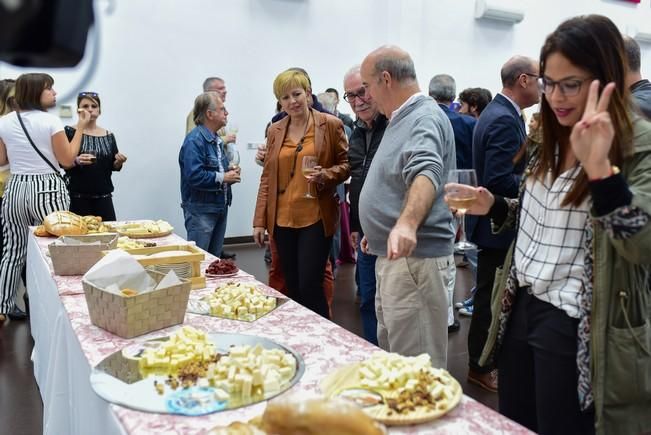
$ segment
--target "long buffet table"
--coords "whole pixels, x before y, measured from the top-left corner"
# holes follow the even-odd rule
[[[31,310],[30,323],[35,344],[32,355],[35,379],[39,386],[44,406],[43,434],[146,434],[159,433],[186,434],[203,433],[216,426],[226,425],[234,421],[245,421],[262,413],[265,407],[264,403],[201,417],[188,417],[140,412],[106,402],[93,392],[89,379],[91,369],[110,354],[132,343],[168,334],[180,326],[175,326],[132,339],[123,339],[95,326],[91,325],[80,276],[65,277],[54,275],[51,262],[46,253],[53,239],[35,237],[30,233],[27,258],[27,286],[29,290]],[[305,374],[290,391],[318,392],[319,381],[338,366],[365,359],[378,348],[294,302],[290,301],[254,323],[248,323],[186,313],[185,323],[206,331],[241,333],[266,337],[293,349],[302,355],[306,366]],[[389,429],[391,434],[433,433],[446,434],[474,433],[481,434],[513,433],[524,434],[529,431],[465,395],[459,405],[443,418],[427,424]],[[208,288],[192,291],[191,298],[201,297],[226,280],[208,279]],[[175,234],[155,240],[159,245],[187,243]],[[254,277],[241,271],[236,279],[255,282]],[[215,258],[207,254],[202,270]],[[261,283],[270,295],[281,296]]]

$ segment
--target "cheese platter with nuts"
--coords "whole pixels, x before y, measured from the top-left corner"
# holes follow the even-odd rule
[[[184,325],[170,336],[134,344],[106,358],[92,370],[90,378],[91,384],[96,393],[107,401],[143,411],[194,416],[232,409],[270,399],[292,387],[301,377],[305,369],[302,357],[292,350],[266,338],[241,334],[209,333]]]

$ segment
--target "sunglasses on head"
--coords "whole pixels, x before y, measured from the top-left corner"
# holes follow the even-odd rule
[[[79,98],[86,97],[97,98],[99,97],[98,93],[94,92],[80,92],[78,95]]]

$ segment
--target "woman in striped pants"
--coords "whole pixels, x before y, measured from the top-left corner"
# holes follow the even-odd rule
[[[89,120],[88,112],[81,113],[75,136],[70,143],[65,135],[62,120],[46,111],[56,105],[56,93],[52,87],[54,81],[50,75],[39,73],[22,74],[16,81],[15,97],[16,111],[0,118],[0,165],[9,163],[12,176],[5,188],[2,210],[4,251],[0,265],[0,326],[8,314],[13,319],[23,319],[27,316],[15,305],[16,286],[26,259],[28,231],[28,226],[40,224],[45,216],[55,211],[68,209],[70,201],[66,186],[58,170],[59,165],[72,166],[79,151],[82,135]]]

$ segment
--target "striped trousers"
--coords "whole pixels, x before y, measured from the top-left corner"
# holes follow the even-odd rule
[[[3,240],[4,250],[0,264],[0,313],[9,313],[14,309],[17,284],[26,261],[28,232],[28,226],[41,224],[45,216],[57,210],[68,210],[70,202],[69,194],[64,182],[58,175],[53,173],[31,175],[13,174],[5,188],[4,197],[2,203]]]

